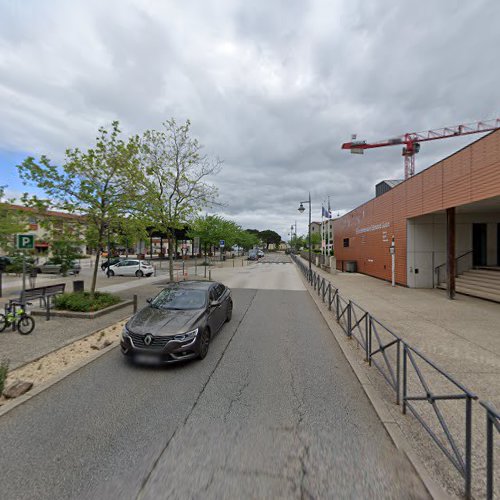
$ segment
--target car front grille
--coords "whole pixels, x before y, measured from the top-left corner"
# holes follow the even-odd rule
[[[147,346],[144,342],[144,339],[147,334],[139,334],[128,331],[128,335],[131,339],[134,346],[138,348],[157,349],[162,349],[166,346],[167,342],[173,339],[173,336],[157,336],[151,335],[153,336],[153,340],[151,344]]]

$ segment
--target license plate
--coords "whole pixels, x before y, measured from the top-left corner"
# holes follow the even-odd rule
[[[135,361],[141,364],[143,364],[154,365],[159,363],[159,359],[157,356],[144,354],[138,354],[134,357]]]

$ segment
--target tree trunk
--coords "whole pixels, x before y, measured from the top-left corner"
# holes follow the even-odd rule
[[[95,292],[96,284],[98,269],[100,253],[99,247],[97,251],[96,256],[95,264],[93,272],[91,288],[90,292],[92,296],[93,296]]]

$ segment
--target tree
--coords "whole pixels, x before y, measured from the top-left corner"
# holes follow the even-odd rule
[[[277,233],[275,231],[269,230],[265,230],[260,232],[259,232],[258,236],[266,246],[266,250],[267,249],[269,248],[269,244],[273,244],[277,246],[279,246],[279,245],[281,241],[281,236]]]
[[[198,141],[190,136],[190,120],[179,126],[173,118],[163,123],[163,131],[149,130],[143,134],[141,142],[141,165],[144,178],[144,211],[157,229],[166,235],[168,240],[170,281],[174,280],[174,229],[181,229],[188,223],[204,208],[214,203],[217,196],[217,189],[207,181],[207,177],[217,174],[220,170],[221,164],[220,159],[212,160],[202,153],[202,148]]]
[[[47,205],[52,205],[72,213],[80,213],[85,215],[87,226],[87,240],[90,246],[98,250],[105,247],[107,228],[113,225],[116,221],[137,210],[138,193],[137,186],[141,184],[141,173],[138,167],[138,138],[134,136],[128,139],[122,139],[118,121],[114,121],[109,132],[104,127],[100,127],[95,146],[84,152],[76,148],[67,150],[64,163],[60,168],[52,164],[48,157],[42,155],[37,163],[33,157],[28,157],[18,168],[21,177],[25,183],[35,184],[47,194],[50,200],[46,200]],[[95,292],[100,253],[97,252],[91,288],[91,294]]]
[[[191,228],[188,233],[189,237],[193,238],[198,237],[204,248],[205,259],[208,247],[215,246],[219,246],[220,240],[224,240],[227,248],[239,242],[240,237],[243,230],[234,222],[217,215],[208,215],[204,217],[198,217],[193,220],[191,224]]]
[[[258,232],[257,230],[257,234],[253,233],[248,230],[244,230],[239,234],[237,243],[245,250],[249,250],[249,249],[253,248],[259,244]]]

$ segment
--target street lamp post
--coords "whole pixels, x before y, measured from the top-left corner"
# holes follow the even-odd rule
[[[308,201],[301,201],[298,210],[301,213],[303,213],[305,209],[303,205],[304,203],[308,203],[309,205],[309,215],[308,236],[308,246],[309,252],[308,250],[309,258],[309,279],[311,279],[312,273],[311,264],[312,260],[311,237],[311,196],[309,191]]]

